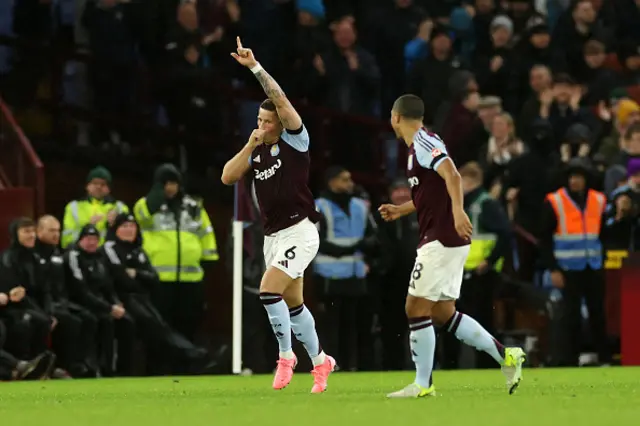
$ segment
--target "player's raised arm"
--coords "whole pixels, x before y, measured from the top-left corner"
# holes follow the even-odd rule
[[[448,193],[451,199],[452,210],[456,230],[460,236],[469,239],[471,236],[473,229],[472,225],[464,210],[464,195],[461,177],[456,167],[451,159],[447,157],[440,164],[436,171],[445,181]]]
[[[232,185],[239,181],[251,167],[251,156],[255,148],[256,147],[264,142],[264,131],[256,128],[252,133],[246,145],[231,159],[225,164],[221,178],[221,181],[226,185]]]
[[[237,62],[250,69],[254,74],[260,83],[269,99],[275,104],[279,118],[284,128],[290,130],[299,130],[302,126],[302,122],[301,118],[286,96],[284,92],[278,84],[260,64],[255,58],[251,49],[243,47],[239,36],[237,39],[237,53],[230,53]]]

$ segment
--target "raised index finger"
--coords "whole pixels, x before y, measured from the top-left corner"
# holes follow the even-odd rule
[[[241,40],[239,36],[237,36],[236,41],[237,41],[237,45],[238,49],[242,49],[243,47]]]

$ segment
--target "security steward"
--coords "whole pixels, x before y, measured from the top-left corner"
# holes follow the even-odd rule
[[[65,253],[64,257],[67,270],[67,280],[71,301],[79,304],[91,311],[98,319],[98,338],[100,373],[104,376],[111,376],[116,375],[129,376],[133,374],[132,362],[135,339],[135,323],[133,319],[126,311],[116,294],[112,277],[110,276],[106,262],[99,251],[100,233],[94,225],[85,225],[81,230],[79,238],[74,247]],[[114,340],[117,340],[117,364],[115,372],[113,368],[113,362],[115,355]]]
[[[201,203],[185,193],[181,185],[182,177],[176,167],[170,164],[164,164],[157,169],[154,175],[154,183],[149,193],[135,204],[134,214],[143,234],[143,249],[158,274],[159,280],[154,286],[151,293],[152,302],[169,325],[193,342],[197,331],[202,322],[205,308],[204,271],[203,267],[219,259],[214,231],[208,215]]]
[[[464,195],[464,208],[473,225],[473,231],[470,251],[465,264],[465,271],[460,298],[457,304],[459,309],[474,317],[489,333],[494,334],[493,316],[494,308],[494,296],[500,281],[500,273],[502,269],[505,257],[508,253],[511,235],[509,219],[498,201],[492,198],[483,186],[484,178],[483,170],[477,162],[469,162],[459,170],[462,180]],[[491,368],[495,367],[495,360],[483,353],[476,356],[476,368]],[[451,341],[447,340],[447,348],[451,342],[454,347],[459,345],[459,340]],[[457,349],[455,355],[445,358],[457,361]]]
[[[65,209],[63,223],[63,232],[61,245],[63,249],[77,241],[81,229],[88,224],[94,225],[100,234],[102,245],[108,226],[118,213],[130,211],[123,202],[117,200],[111,195],[112,175],[106,168],[99,166],[90,171],[86,180],[86,196],[68,203]]]
[[[338,364],[344,369],[369,370],[373,368],[371,357],[373,341],[372,328],[373,317],[370,294],[366,279],[368,271],[364,252],[370,249],[375,243],[374,227],[370,218],[369,206],[361,199],[353,195],[354,183],[348,170],[339,166],[333,166],[328,169],[325,176],[327,184],[327,188],[316,201],[316,207],[322,215],[319,225],[320,245],[313,266],[315,287],[319,289],[322,304],[323,334],[322,340],[327,350],[336,355]],[[357,365],[352,365],[352,354],[357,347]]]
[[[37,260],[38,279],[48,288],[51,299],[51,313],[62,325],[69,323],[79,329],[77,337],[68,348],[69,357],[75,362],[75,367],[70,368],[70,373],[75,377],[95,377],[98,370],[98,365],[96,356],[95,337],[97,330],[97,318],[90,311],[78,304],[70,302],[65,280],[66,276],[63,254],[59,247],[61,231],[60,222],[53,216],[45,215],[38,220],[36,233],[37,237],[34,250]],[[60,346],[61,342],[56,336],[54,331],[53,347],[61,355],[66,352]]]
[[[547,195],[543,210],[541,235],[541,256],[545,266],[550,272],[551,284],[562,292],[562,317],[556,326],[560,328],[559,333],[567,344],[563,353],[558,354],[554,364],[577,366],[582,348],[581,306],[584,297],[589,314],[589,321],[592,339],[599,355],[599,363],[606,363],[610,361],[606,332],[604,303],[605,297],[605,285],[603,269],[603,253],[601,240],[606,202],[605,195],[588,187],[588,180],[591,175],[591,168],[587,160],[573,159],[568,164],[568,178],[566,186]]]
[[[182,373],[195,372],[205,364],[208,354],[206,350],[196,346],[169,326],[151,302],[148,291],[158,283],[158,276],[142,247],[142,241],[134,215],[127,213],[122,213],[116,217],[113,225],[107,235],[107,240],[101,249],[108,263],[110,272],[114,280],[115,288],[127,311],[136,321],[138,333],[148,345],[148,352],[151,357],[159,358],[155,365],[191,366],[191,369],[180,371],[173,370],[174,373]]]

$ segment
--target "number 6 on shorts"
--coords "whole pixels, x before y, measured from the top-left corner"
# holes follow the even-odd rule
[[[295,251],[294,251],[297,247],[298,246],[294,246],[285,251],[285,257],[290,260],[291,260],[295,259],[296,255]]]

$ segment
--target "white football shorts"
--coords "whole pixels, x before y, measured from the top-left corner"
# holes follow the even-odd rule
[[[410,279],[408,293],[413,296],[427,299],[434,302],[448,300],[455,300],[459,299],[464,272],[464,267],[471,245],[456,247],[445,247],[438,241],[431,241],[418,249],[416,260]]]
[[[279,231],[269,236],[265,236],[263,250],[265,261],[265,265],[274,267],[280,269],[293,279],[302,278],[306,269],[314,259],[319,249],[319,236],[317,227],[306,217],[304,220],[288,228]]]

